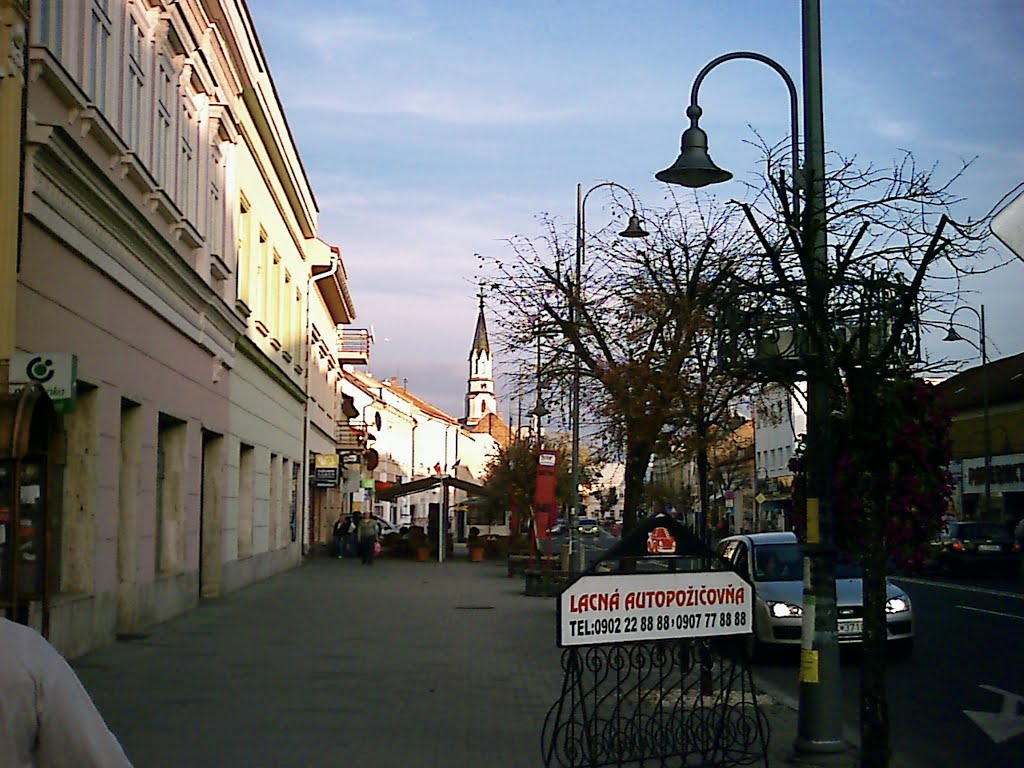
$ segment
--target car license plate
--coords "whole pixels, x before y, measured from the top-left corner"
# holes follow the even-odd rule
[[[862,623],[859,619],[854,621],[838,621],[838,632],[840,635],[859,634],[862,632]]]
[[[1001,549],[1000,545],[992,544],[983,544],[978,547],[979,551],[984,552],[999,552]]]

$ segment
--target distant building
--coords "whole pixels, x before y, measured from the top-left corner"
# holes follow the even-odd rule
[[[954,503],[957,515],[963,517],[1015,522],[1024,517],[1024,352],[967,369],[937,385],[940,403],[953,412],[951,429],[952,459],[950,470],[954,479]],[[989,450],[988,492],[992,509],[985,511],[986,444]],[[986,441],[985,421],[986,409],[988,413],[988,432]]]
[[[800,437],[806,434],[807,426],[805,390],[801,383],[792,388],[780,385],[767,385],[755,399],[753,412],[754,430],[754,468],[757,490],[755,494],[757,505],[754,526],[754,530],[785,530],[785,517],[789,513],[793,473],[789,467]]]
[[[466,413],[462,423],[469,428],[475,427],[479,422],[490,414],[498,415],[493,375],[493,361],[489,345],[484,310],[482,290],[479,296],[479,310],[475,332],[469,356],[469,369],[468,389],[466,397]]]
[[[399,379],[378,380],[368,373],[345,369],[341,388],[351,402],[354,415],[339,424],[343,444],[361,459],[346,465],[342,485],[347,511],[370,511],[396,525],[425,525],[441,511],[441,492],[436,486],[386,500],[377,495],[383,489],[428,478],[449,477],[480,484],[491,457],[510,440],[510,431],[497,412],[492,373],[492,362],[481,303],[470,359],[470,375],[467,396],[467,418],[460,420],[412,393]],[[452,489],[449,501],[455,538],[464,539],[467,525],[467,493]]]

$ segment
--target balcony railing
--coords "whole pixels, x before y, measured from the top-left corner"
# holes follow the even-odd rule
[[[338,354],[339,360],[342,364],[365,365],[369,364],[372,337],[368,329],[354,328],[338,328]]]
[[[337,448],[342,451],[361,451],[366,447],[367,425],[360,423],[351,422],[346,419],[342,419],[337,422],[337,431],[336,436]]]

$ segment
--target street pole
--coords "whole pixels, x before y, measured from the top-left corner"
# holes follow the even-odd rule
[[[576,573],[581,572],[583,560],[578,550],[578,524],[577,515],[579,503],[580,463],[580,400],[581,370],[580,357],[577,351],[574,355],[572,383],[570,400],[571,410],[571,444],[572,462],[569,525],[569,571]],[[583,213],[584,199],[581,184],[577,184],[576,232],[576,246],[572,304],[570,306],[569,319],[575,333],[579,336],[578,326],[579,306],[582,299],[581,285],[583,252]]]
[[[827,344],[828,322],[828,281],[823,104],[821,53],[820,0],[802,0],[802,36],[804,108],[806,208],[804,212],[803,245],[809,252],[807,281],[808,347],[808,478],[806,559],[799,687],[798,731],[794,746],[797,753],[836,753],[846,749],[842,737],[841,696],[835,584],[836,555],[833,541],[831,404],[830,399],[830,356]]]
[[[824,132],[821,59],[820,0],[802,0],[802,43],[804,134],[804,163],[802,183],[806,203],[801,218],[799,189],[801,180],[796,163],[798,151],[797,101],[795,85],[783,66],[761,54],[743,51],[718,56],[702,69],[693,83],[687,115],[691,126],[683,132],[680,154],[672,166],[654,175],[659,181],[697,188],[730,180],[733,175],[715,165],[708,152],[707,134],[698,126],[703,112],[698,103],[698,91],[703,78],[719,64],[736,59],[752,59],[772,67],[785,81],[790,95],[792,152],[794,164],[792,219],[801,227],[806,269],[806,352],[804,356],[808,390],[808,488],[798,730],[795,749],[798,753],[835,753],[846,749],[841,737],[839,661],[835,588],[835,552],[833,539],[831,415],[830,390],[834,373],[829,346],[829,287],[826,226]]]
[[[584,195],[581,183],[577,187],[575,273],[569,317],[569,322],[574,328],[577,338],[577,343],[581,343],[582,336],[579,330],[582,311],[582,268],[585,246],[585,210],[586,200],[592,192],[603,187],[615,187],[629,195],[632,205],[632,214],[625,229],[617,234],[626,238],[644,238],[649,234],[642,228],[637,213],[637,200],[629,189],[613,181],[595,183]],[[581,371],[578,350],[574,357],[570,405],[572,428],[572,477],[569,543],[570,551],[570,571],[579,573],[583,568],[584,558],[581,539],[578,534],[579,486],[581,477],[580,466],[580,403]]]
[[[980,347],[982,368],[984,451],[984,491],[985,509],[982,519],[989,519],[992,510],[991,499],[991,477],[992,471],[991,466],[992,456],[990,418],[989,389],[986,343],[985,311],[983,303],[980,308]]]
[[[991,463],[992,457],[989,396],[989,383],[985,313],[984,305],[982,304],[979,311],[968,305],[959,306],[950,314],[948,332],[943,341],[965,341],[964,337],[957,332],[953,324],[956,313],[967,309],[979,319],[979,349],[981,360],[981,373],[983,408],[984,477],[984,508],[976,512],[978,520],[988,520],[991,508]]]

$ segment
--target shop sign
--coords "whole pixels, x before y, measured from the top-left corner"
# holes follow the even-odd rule
[[[70,413],[74,411],[77,388],[77,356],[69,353],[38,353],[16,352],[11,357],[9,367],[9,379],[12,391],[16,391],[26,384],[37,383],[43,388],[52,402],[55,411],[62,413]]]
[[[314,471],[314,485],[319,488],[333,487],[337,486],[340,478],[339,465],[339,457],[336,453],[324,454],[319,453],[315,455]]]
[[[1001,492],[1024,492],[1024,453],[991,457],[990,466],[986,469],[984,458],[965,459],[962,463],[963,494],[983,494],[987,475],[991,489]]]

